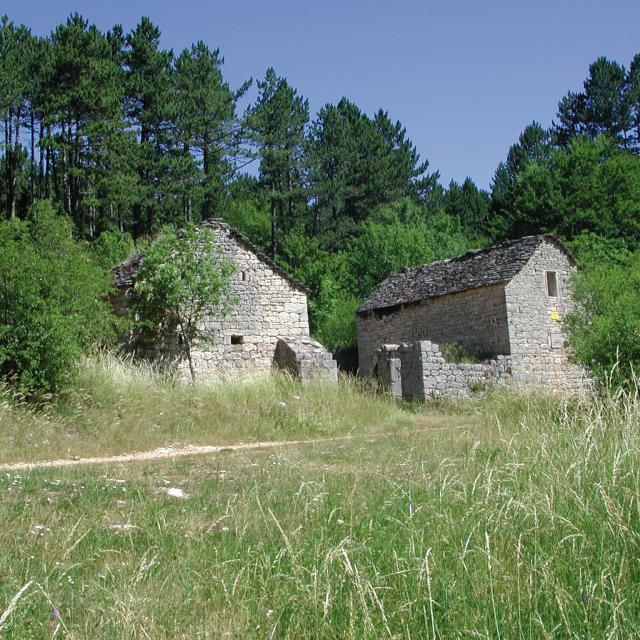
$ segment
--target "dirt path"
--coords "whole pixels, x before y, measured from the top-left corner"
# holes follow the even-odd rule
[[[225,451],[237,451],[266,449],[307,444],[313,444],[365,439],[373,440],[384,437],[395,436],[407,436],[440,431],[447,429],[456,429],[469,428],[470,425],[453,426],[404,431],[371,433],[311,439],[253,442],[225,445],[174,445],[141,452],[135,452],[119,455],[65,459],[59,459],[29,462],[4,463],[0,465],[0,472],[79,466],[83,465],[140,462],[199,455],[213,454]]]

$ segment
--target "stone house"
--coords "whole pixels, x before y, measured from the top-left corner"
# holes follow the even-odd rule
[[[232,311],[223,318],[209,317],[204,320],[204,328],[211,338],[193,346],[192,353],[196,375],[200,379],[214,378],[221,373],[232,373],[236,371],[269,371],[275,366],[289,371],[305,381],[320,374],[337,382],[337,367],[332,355],[319,343],[310,337],[307,304],[307,291],[303,285],[253,246],[247,238],[221,220],[211,218],[199,226],[212,229],[220,254],[236,267],[230,281],[230,292],[234,300]],[[123,346],[138,357],[175,366],[181,374],[188,375],[188,367],[177,334],[172,333],[154,341],[132,333],[123,340]],[[119,316],[126,314],[131,300],[137,269],[143,257],[138,255],[127,260],[114,269],[116,293],[112,298],[113,309]]]
[[[573,308],[569,279],[575,268],[575,261],[558,239],[548,235],[537,235],[523,238],[485,249],[470,252],[452,259],[406,269],[388,276],[357,309],[357,329],[360,373],[364,375],[378,374],[386,387],[394,394],[409,397],[427,397],[465,395],[473,385],[488,382],[576,390],[585,384],[583,369],[571,362],[562,333],[562,320]],[[476,364],[456,364],[445,361],[438,344],[453,343],[485,356],[484,361]]]

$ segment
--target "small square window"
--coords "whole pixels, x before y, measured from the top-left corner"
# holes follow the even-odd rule
[[[240,345],[244,344],[244,337],[241,335],[232,335],[231,338],[231,344],[234,345]]]
[[[547,293],[549,297],[558,297],[557,275],[555,271],[546,271],[546,279]]]

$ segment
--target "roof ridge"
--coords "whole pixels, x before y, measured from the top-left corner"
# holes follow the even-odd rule
[[[305,285],[304,285],[263,252],[258,249],[250,240],[234,227],[221,218],[215,217],[209,217],[196,225],[196,228],[207,227],[214,227],[228,231],[233,237],[246,247],[250,251],[262,262],[296,288],[308,295],[309,291]],[[117,288],[132,284],[135,273],[137,269],[137,263],[143,258],[143,252],[139,251],[112,268]],[[126,273],[126,266],[132,266],[131,272]]]
[[[462,254],[446,259],[405,268],[390,274],[376,287],[371,294],[356,310],[360,314],[376,310],[389,309],[431,298],[476,288],[509,282],[522,268],[541,244],[546,241],[555,245],[575,264],[573,257],[556,237],[550,234],[535,234],[515,239],[511,239],[499,244],[470,250]]]

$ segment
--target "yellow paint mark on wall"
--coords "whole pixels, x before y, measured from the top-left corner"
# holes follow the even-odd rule
[[[550,315],[551,320],[555,321],[559,321],[560,319],[559,313],[556,311],[552,311],[551,310]]]

